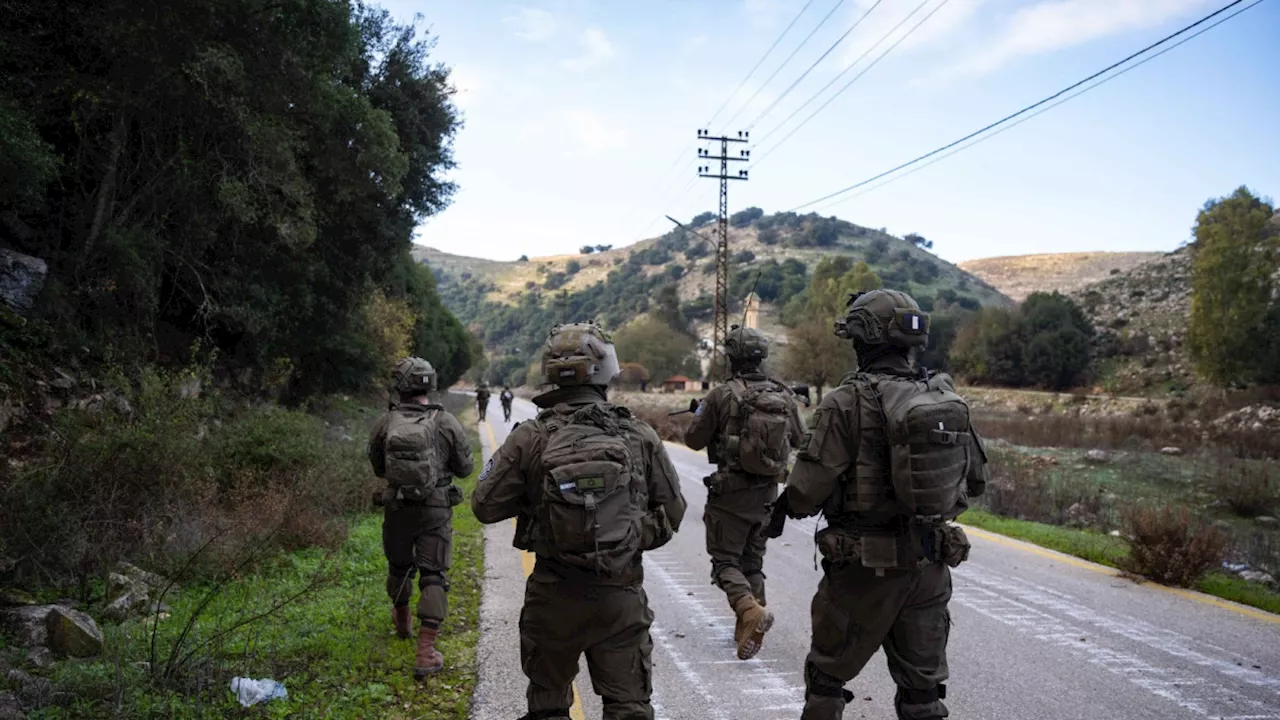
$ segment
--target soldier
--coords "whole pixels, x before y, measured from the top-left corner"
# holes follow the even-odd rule
[[[725,351],[731,365],[732,379],[712,390],[695,410],[695,419],[685,436],[686,445],[695,450],[707,449],[708,459],[719,467],[715,473],[703,480],[709,490],[704,513],[707,551],[711,558],[711,582],[722,589],[737,618],[735,633],[738,659],[751,659],[761,647],[763,636],[772,626],[773,614],[767,610],[763,566],[767,540],[762,533],[770,521],[770,505],[776,499],[779,484],[785,481],[791,447],[799,447],[804,433],[793,395],[785,385],[762,374],[760,365],[768,355],[768,340],[756,329],[733,327],[726,338]]]
[[[950,628],[948,604],[952,589],[950,570],[968,557],[969,543],[960,527],[948,523],[967,508],[968,498],[983,494],[987,478],[986,459],[980,437],[970,424],[968,404],[955,393],[951,377],[915,368],[913,352],[927,345],[929,318],[909,295],[898,291],[878,290],[851,296],[846,319],[836,324],[838,336],[854,341],[859,366],[823,399],[814,416],[810,432],[775,508],[769,536],[780,536],[785,517],[808,517],[824,511],[829,525],[817,536],[824,574],[811,604],[812,640],[805,667],[806,697],[802,720],[838,720],[852,695],[843,686],[860,672],[878,648],[883,647],[897,689],[895,707],[900,720],[931,720],[949,716],[943,701],[948,670],[945,651]]]
[[[677,475],[656,432],[624,408],[607,403],[607,383],[620,372],[615,350],[607,336],[592,323],[554,326],[543,349],[542,370],[545,381],[558,387],[532,400],[541,410],[536,419],[516,426],[483,470],[471,503],[477,519],[489,524],[518,516],[514,546],[536,553],[536,564],[528,580],[520,623],[522,667],[528,678],[526,720],[568,718],[580,655],[586,654],[595,692],[602,697],[604,720],[651,720],[651,612],[643,586],[642,553],[668,543],[680,524],[686,508]]]
[[[483,422],[486,419],[487,409],[491,393],[489,388],[486,382],[480,380],[476,390],[476,398],[479,421]]]
[[[513,393],[509,387],[504,385],[500,395],[500,401],[502,406],[504,417],[504,422],[509,422],[511,418],[512,406],[514,397]]]
[[[420,595],[416,611],[420,622],[414,676],[419,679],[443,669],[443,658],[434,646],[447,611],[448,571],[451,565],[452,507],[462,501],[462,490],[451,482],[454,477],[467,477],[474,467],[469,439],[457,419],[441,406],[430,402],[429,393],[436,388],[436,374],[429,362],[414,356],[399,361],[393,371],[393,388],[400,400],[374,425],[367,453],[376,476],[387,479],[387,488],[375,494],[375,503],[384,507],[383,546],[389,567],[386,589],[392,601],[392,620],[397,635],[404,640],[411,636],[410,605],[413,577],[417,572]]]

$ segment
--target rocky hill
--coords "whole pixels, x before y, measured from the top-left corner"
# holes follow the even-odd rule
[[[1109,390],[1122,393],[1157,394],[1162,391],[1187,389],[1196,383],[1189,357],[1186,342],[1191,292],[1191,247],[1187,246],[1082,288],[1070,294],[1087,312],[1098,331],[1096,349],[1103,362]]]
[[[599,317],[608,327],[618,327],[649,309],[649,302],[660,287],[675,284],[682,309],[700,335],[709,336],[715,277],[711,237],[715,227],[709,223],[688,234],[680,229],[621,248],[574,255],[539,257],[513,263],[451,255],[429,247],[416,247],[415,256],[435,269],[446,304],[496,353],[528,354],[536,335],[529,323],[546,323],[551,316]],[[763,217],[762,212],[730,229],[730,248],[734,266],[730,279],[730,294],[737,312],[752,286],[763,300],[759,319],[763,331],[782,340],[783,330],[777,319],[784,305],[807,287],[810,272],[822,258],[843,255],[866,261],[888,286],[909,290],[927,307],[955,305],[972,309],[985,305],[1007,305],[1012,301],[989,284],[909,241],[832,217],[783,213]]]
[[[1025,255],[986,258],[959,263],[960,268],[982,279],[1012,299],[1020,301],[1035,291],[1074,293],[1110,277],[1123,273],[1163,255],[1157,252],[1080,252]]]

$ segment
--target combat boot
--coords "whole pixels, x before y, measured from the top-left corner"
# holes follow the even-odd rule
[[[737,618],[735,630],[735,640],[737,644],[737,657],[741,660],[747,660],[755,656],[762,646],[764,634],[770,630],[774,620],[773,614],[757,602],[753,595],[745,595],[733,605]]]
[[[440,672],[444,668],[443,656],[436,650],[435,645],[440,629],[422,626],[419,630],[414,671],[414,678],[421,680],[427,675]]]
[[[411,638],[412,618],[411,611],[409,605],[399,606],[393,605],[392,612],[393,623],[397,637],[402,640]]]

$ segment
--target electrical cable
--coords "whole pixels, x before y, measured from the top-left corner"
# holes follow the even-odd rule
[[[1117,62],[1038,101],[947,144],[872,177],[821,197],[796,206],[789,211],[793,212],[820,203],[865,186],[940,154],[1055,100],[1072,91],[1141,56],[1177,37],[1209,21],[1245,1],[1246,0],[1235,0],[1204,17],[1170,34]]]

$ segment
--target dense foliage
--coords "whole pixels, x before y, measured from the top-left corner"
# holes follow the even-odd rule
[[[1066,296],[1055,293],[1032,293],[1017,309],[987,307],[971,314],[957,332],[949,359],[950,367],[970,380],[1016,387],[1035,386],[1051,389],[1064,389],[1077,385],[1086,378],[1091,365],[1090,342],[1095,330],[1082,310]]]
[[[470,363],[463,331],[439,302],[431,275],[413,266],[408,253],[414,225],[445,207],[454,188],[442,176],[452,164],[450,142],[459,123],[446,69],[430,61],[431,40],[352,0],[196,0],[140,4],[123,0],[24,0],[6,4],[0,36],[0,243],[47,260],[51,276],[39,313],[54,329],[57,352],[165,365],[185,361],[193,342],[217,350],[222,369],[253,390],[271,368],[289,367],[291,396],[358,388],[386,371],[386,349],[405,346],[431,359],[449,383]],[[373,318],[392,318],[408,335],[379,339],[370,327]]]
[[[1242,186],[1229,197],[1209,201],[1199,213],[1195,227],[1190,325],[1190,346],[1197,371],[1211,381],[1220,385],[1253,381],[1280,382],[1280,300],[1275,299],[1274,280],[1280,265],[1280,229],[1268,224],[1276,209]]]

